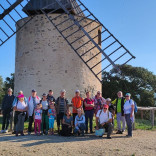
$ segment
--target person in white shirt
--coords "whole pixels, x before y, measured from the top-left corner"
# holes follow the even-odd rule
[[[97,130],[102,128],[106,128],[104,129],[108,130],[107,135],[107,139],[111,139],[110,135],[111,135],[113,127],[112,122],[112,114],[113,113],[109,112],[108,107],[109,106],[105,104],[103,107],[103,109],[99,110],[96,115],[96,128]]]
[[[15,113],[17,116],[16,131],[16,136],[18,136],[18,132],[19,134],[20,132],[23,137],[24,135],[23,131],[24,127],[24,122],[26,117],[26,113],[28,109],[28,105],[27,104],[24,100],[24,95],[22,94],[18,96],[18,101],[16,105],[17,106],[14,106]]]
[[[37,96],[37,94],[36,90],[33,89],[32,92],[32,97],[31,95],[28,99],[28,110],[29,122],[28,131],[28,135],[30,135],[32,130],[32,124],[34,119],[33,115],[34,117],[34,110],[36,107],[39,102],[40,104],[40,99],[41,101],[40,97]]]
[[[134,102],[131,98],[130,100],[131,94],[130,93],[126,93],[125,98],[126,96],[126,102],[124,104],[124,112],[127,125],[128,131],[128,135],[125,136],[129,137],[132,137],[132,124],[134,120]]]

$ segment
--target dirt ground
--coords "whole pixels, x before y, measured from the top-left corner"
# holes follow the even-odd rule
[[[103,138],[96,137],[93,135],[87,135],[83,137],[65,137],[59,136],[56,134],[53,136],[37,136],[33,135],[29,136],[21,136],[15,137],[14,135],[10,134],[0,134],[0,155],[8,156],[6,155],[22,156],[39,155],[37,156],[44,155],[51,155],[55,156],[56,155],[73,156],[77,155],[88,156],[93,156],[91,155],[98,156],[104,155],[107,156],[113,156],[117,155],[130,156],[134,155],[137,156],[156,156],[156,131],[151,131],[135,130],[133,134],[133,138],[127,138],[125,137],[126,133],[122,135],[119,135],[113,134],[111,140],[107,140],[105,134]]]

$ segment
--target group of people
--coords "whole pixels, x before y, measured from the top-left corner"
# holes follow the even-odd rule
[[[2,128],[1,133],[7,133],[11,117],[14,116],[14,133],[17,137],[19,133],[24,137],[24,123],[27,119],[29,120],[28,131],[28,135],[31,135],[33,122],[34,122],[34,131],[36,135],[54,135],[54,123],[56,118],[57,124],[58,134],[64,136],[77,135],[77,136],[86,134],[90,133],[94,133],[93,126],[93,117],[95,116],[96,120],[96,124],[95,131],[98,131],[100,129],[105,129],[107,133],[107,138],[111,140],[111,135],[113,130],[114,124],[115,114],[117,119],[117,130],[116,134],[121,134],[125,131],[126,123],[127,123],[128,134],[127,137],[132,137],[132,124],[134,120],[134,102],[131,98],[131,94],[127,92],[124,98],[123,94],[120,90],[117,94],[117,98],[113,101],[109,98],[103,98],[100,91],[92,98],[90,91],[86,92],[86,97],[84,100],[80,95],[80,91],[78,90],[75,91],[75,95],[72,99],[70,104],[66,96],[66,92],[63,88],[60,93],[60,96],[56,99],[54,98],[52,90],[49,90],[48,94],[44,93],[41,98],[37,95],[37,91],[33,89],[32,94],[27,100],[22,91],[19,91],[17,98],[12,94],[13,90],[9,87],[8,93],[4,98],[2,103],[3,119]],[[70,105],[72,109],[72,114],[70,109]],[[122,121],[122,127],[120,126]],[[87,130],[89,126],[89,131]]]

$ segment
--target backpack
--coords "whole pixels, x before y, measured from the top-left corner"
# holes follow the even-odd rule
[[[134,113],[137,113],[138,109],[137,104],[134,100]]]
[[[132,101],[134,102],[134,113],[137,113],[138,109],[137,104],[133,99]],[[129,104],[130,102],[131,100],[129,100]]]

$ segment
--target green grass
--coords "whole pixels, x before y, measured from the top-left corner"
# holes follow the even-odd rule
[[[156,130],[156,122],[155,125],[152,129],[151,122],[152,121],[146,120],[136,119],[135,125],[135,129],[148,130]],[[24,125],[24,129],[27,130],[28,128],[28,121],[26,121]],[[2,127],[2,116],[0,116],[0,131]],[[114,128],[116,131],[117,127],[117,122],[115,119],[114,125],[115,124]],[[93,120],[93,127],[95,127],[96,126],[95,117]],[[56,131],[57,129],[57,125],[55,120],[54,130]]]

